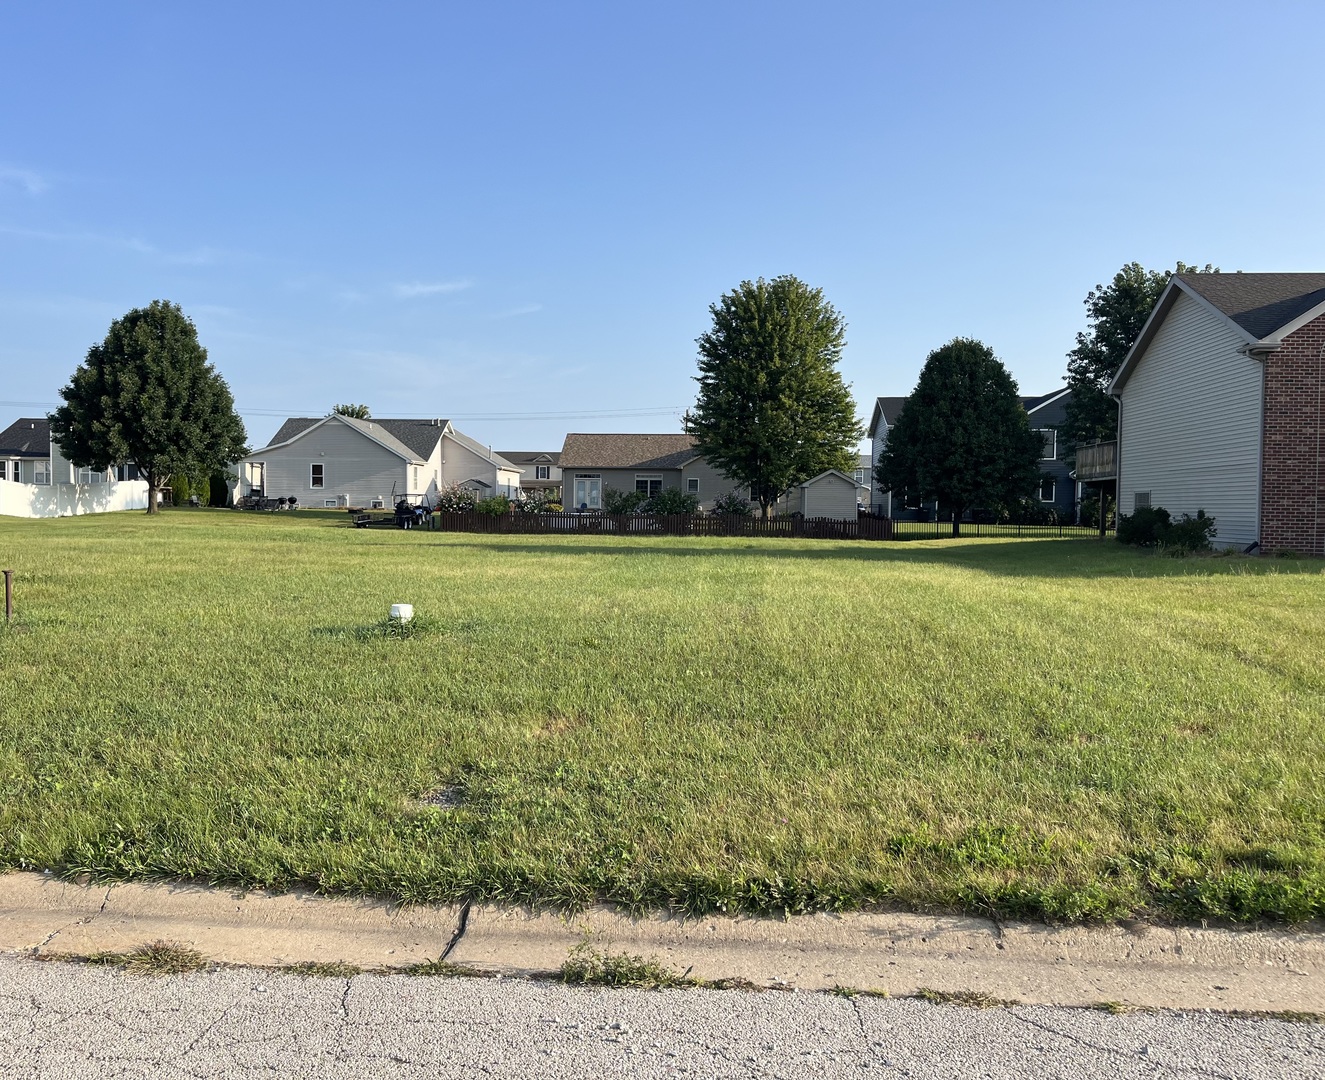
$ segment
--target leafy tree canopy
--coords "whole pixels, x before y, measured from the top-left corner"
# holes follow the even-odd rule
[[[371,419],[369,407],[365,404],[338,404],[333,407],[333,415],[340,415],[363,420]]]
[[[220,469],[247,453],[244,427],[225,381],[209,363],[193,323],[176,304],[159,300],[142,309],[135,309],[113,322],[104,341],[91,347],[67,386],[60,391],[65,402],[50,415],[52,435],[66,458],[76,466],[100,468],[131,462],[137,465],[150,487],[148,513],[157,512],[157,494],[174,473],[197,475]]]
[[[853,399],[837,368],[845,342],[845,322],[820,291],[787,274],[770,280],[745,281],[710,307],[713,327],[698,339],[699,394],[686,425],[702,455],[720,472],[751,488],[766,518],[777,499],[792,486],[833,467],[849,473],[855,463],[855,446],[862,434]]]
[[[1076,443],[1114,439],[1117,435],[1117,404],[1105,391],[1113,375],[1122,364],[1173,273],[1219,273],[1218,269],[1208,264],[1202,269],[1179,261],[1173,271],[1146,271],[1137,261],[1126,265],[1116,274],[1109,285],[1098,285],[1088,293],[1085,303],[1088,320],[1088,330],[1076,334],[1076,345],[1068,354],[1068,385],[1072,391],[1066,407],[1066,420],[1060,427],[1071,457]]]
[[[1039,464],[1044,441],[1031,428],[1014,380],[989,347],[974,339],[957,338],[929,354],[915,387],[890,430],[875,471],[882,490],[913,493],[953,513],[953,534],[959,534],[961,514],[968,509],[1012,505],[1032,491],[1040,476]]]

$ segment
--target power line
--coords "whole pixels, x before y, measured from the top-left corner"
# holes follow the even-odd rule
[[[634,409],[588,410],[561,412],[450,413],[449,419],[467,421],[510,422],[529,420],[547,420],[602,419],[673,415],[685,411],[686,405]],[[325,414],[322,409],[282,410],[236,406],[236,411],[243,415],[269,417],[316,416]],[[17,401],[0,401],[0,407],[21,408],[56,408],[60,403],[54,402]],[[437,413],[395,413],[393,418],[408,419],[433,419]]]

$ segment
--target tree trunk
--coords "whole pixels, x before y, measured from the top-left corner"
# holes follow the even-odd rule
[[[960,521],[962,510],[954,508],[952,522],[952,537],[958,537],[961,535],[960,530]]]
[[[159,510],[158,502],[159,488],[149,483],[149,500],[147,510],[147,514],[156,514]]]

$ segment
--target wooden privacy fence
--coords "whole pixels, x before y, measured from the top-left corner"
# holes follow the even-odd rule
[[[438,531],[480,533],[523,534],[559,534],[766,537],[886,540],[892,538],[892,522],[887,519],[862,516],[859,520],[778,517],[766,521],[755,517],[689,514],[526,513],[516,512],[498,516],[473,512],[434,512],[430,526]]]

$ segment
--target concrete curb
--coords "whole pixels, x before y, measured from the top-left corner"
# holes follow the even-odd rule
[[[32,954],[118,952],[161,938],[188,944],[216,962],[257,965],[339,961],[367,968],[402,968],[447,954],[448,962],[496,973],[526,975],[556,971],[578,945],[657,958],[699,980],[743,979],[757,986],[813,990],[846,987],[904,995],[925,987],[942,991],[977,991],[995,998],[1050,1005],[1089,1005],[1112,1001],[1140,1007],[1325,1013],[1325,933],[1318,931],[1240,931],[1193,928],[1048,927],[1034,924],[1002,925],[978,918],[891,914],[808,915],[784,920],[746,917],[683,919],[662,915],[636,919],[602,907],[571,916],[493,907],[427,906],[403,907],[382,901],[330,898],[304,892],[269,894],[171,884],[73,885],[36,873],[0,874],[0,950]]]

